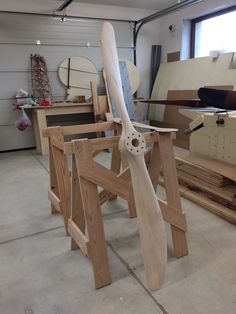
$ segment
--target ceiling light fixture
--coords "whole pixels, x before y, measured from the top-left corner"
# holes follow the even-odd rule
[[[61,22],[65,22],[66,21],[66,17],[64,16],[60,18],[59,21]]]
[[[54,19],[59,20],[59,22],[66,22],[67,21],[66,12],[64,8],[62,16],[58,16],[54,14]]]

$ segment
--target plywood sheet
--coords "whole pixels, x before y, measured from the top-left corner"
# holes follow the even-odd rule
[[[177,62],[161,63],[154,85],[151,99],[167,99],[168,90],[197,90],[201,87],[206,86],[212,86],[233,85],[235,90],[236,74],[236,69],[229,69],[229,66],[232,59],[232,53],[227,53],[219,56],[218,60],[213,63],[212,57],[206,57],[193,59],[183,60]],[[150,105],[150,119],[159,121],[163,121],[164,117],[165,106],[155,105]]]

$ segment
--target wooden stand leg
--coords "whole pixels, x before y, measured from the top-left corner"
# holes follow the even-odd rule
[[[159,176],[162,164],[161,161],[160,151],[159,144],[158,142],[155,142],[151,151],[151,159],[148,167],[148,171],[154,188],[156,190],[158,184]]]
[[[182,210],[179,191],[177,187],[178,187],[178,181],[175,162],[172,142],[171,133],[160,133],[159,138],[160,136],[159,146],[160,144],[160,154],[162,162],[164,181],[165,181],[166,195],[168,205],[173,208],[177,211],[182,212]],[[187,244],[186,233],[182,230],[172,225],[171,224],[172,237],[173,241],[173,245],[176,257],[180,257],[184,256],[188,254],[188,249]]]
[[[78,227],[83,234],[85,233],[85,224],[84,207],[83,200],[81,192],[81,187],[79,179],[76,164],[75,157],[76,156],[72,155],[72,172],[71,183],[72,187],[71,188],[71,219]],[[78,244],[74,241],[73,237],[71,237],[71,248],[72,250],[79,249],[79,248]]]
[[[34,132],[34,136],[36,148],[36,151],[39,153],[41,153],[40,136],[39,133],[39,129],[37,119],[37,110],[33,110],[32,113],[33,126]]]
[[[53,152],[54,162],[56,169],[57,179],[60,197],[60,201],[61,209],[64,220],[66,235],[69,236],[68,229],[68,221],[70,214],[71,201],[70,196],[71,198],[70,191],[70,176],[68,167],[66,159],[64,152],[54,147]]]
[[[94,113],[94,119],[95,123],[101,121],[99,104],[98,100],[97,87],[97,83],[94,81],[93,81],[90,83],[91,89],[93,103]],[[96,132],[97,138],[102,137],[102,132]]]
[[[98,193],[97,185],[87,180],[80,176],[81,187],[81,191],[83,196],[84,208],[88,233],[89,243],[88,255],[91,260],[93,268],[96,289],[102,287],[111,283],[111,275],[110,271],[108,258],[107,254],[104,230],[103,225],[99,198]],[[78,172],[80,173],[80,168],[85,166],[85,168],[89,167],[92,160],[92,155],[88,144],[88,140],[82,140],[84,141],[74,142],[75,148],[74,152],[78,152],[76,156],[76,160]]]
[[[61,127],[56,127],[53,131],[50,140],[50,144],[51,154],[53,159],[52,163],[56,174],[56,178],[58,189],[58,193],[59,197],[61,214],[63,215],[65,228],[67,237],[69,235],[68,230],[68,221],[70,214],[71,203],[70,176],[67,160],[67,158],[64,154],[63,147],[64,149],[64,141],[63,132]]]
[[[50,189],[59,199],[59,193],[57,180],[56,176],[56,172],[53,155],[52,152],[52,148],[50,144],[49,149],[49,157],[50,175]],[[55,214],[59,212],[58,211],[51,201],[51,214]]]
[[[130,198],[128,202],[129,213],[129,217],[131,218],[135,218],[137,217],[137,213],[136,210],[134,197],[132,184],[130,179]]]
[[[114,147],[112,151],[111,166],[111,170],[116,173],[119,174],[121,169],[121,156],[118,147]],[[110,201],[117,199],[117,195],[113,195],[110,199]],[[118,135],[119,132],[116,129],[114,132],[114,136]]]
[[[36,117],[39,133],[38,131],[39,137],[41,150],[41,154],[43,155],[47,155],[49,151],[49,148],[48,139],[44,137],[43,136],[42,130],[46,128],[47,128],[47,123],[46,119],[45,110],[41,110],[41,109],[36,111]]]

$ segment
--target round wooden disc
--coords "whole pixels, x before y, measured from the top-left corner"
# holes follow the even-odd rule
[[[99,75],[95,65],[89,59],[79,56],[68,58],[64,59],[59,67],[59,77],[61,81],[64,85],[68,86],[68,79],[69,81],[69,88],[67,89],[68,95],[67,100],[73,100],[77,96],[85,96],[85,100],[91,97],[91,91],[90,82],[93,81],[99,82]]]

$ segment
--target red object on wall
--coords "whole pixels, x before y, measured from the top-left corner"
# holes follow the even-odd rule
[[[49,106],[49,101],[44,100],[42,101],[41,102],[41,106]]]

